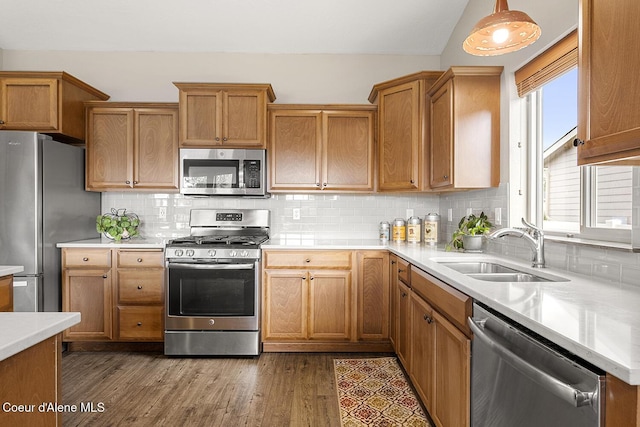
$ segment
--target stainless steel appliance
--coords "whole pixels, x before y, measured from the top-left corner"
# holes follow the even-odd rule
[[[473,309],[473,319],[467,319],[474,334],[472,345],[471,424],[475,427],[540,427],[588,427],[604,425],[604,372],[496,313],[475,302]]]
[[[57,243],[88,238],[97,236],[95,229],[95,218],[100,212],[100,193],[85,192],[84,149],[54,141],[50,136],[32,132],[0,131],[0,265],[24,265],[24,271],[14,276],[14,311],[61,311],[61,271],[60,250],[55,247]]]
[[[182,148],[180,152],[180,192],[185,195],[208,196],[220,195],[239,196],[266,197],[267,193],[266,172],[266,151],[262,149],[214,149],[196,148],[190,149]]]
[[[166,284],[165,355],[257,355],[261,353],[260,332],[261,264],[261,252],[260,245],[269,239],[270,212],[266,210],[208,209],[192,209],[190,215],[190,236],[172,240],[166,245]]]

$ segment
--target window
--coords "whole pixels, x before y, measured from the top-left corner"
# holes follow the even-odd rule
[[[516,81],[520,95],[526,97],[529,147],[527,176],[530,205],[528,210],[531,221],[542,225],[548,235],[558,234],[605,241],[631,242],[632,195],[633,168],[629,166],[577,166],[577,151],[572,143],[576,136],[577,116],[577,40],[570,35],[532,61],[516,73]]]

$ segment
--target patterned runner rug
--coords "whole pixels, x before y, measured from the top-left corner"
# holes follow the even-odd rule
[[[421,406],[408,383],[395,357],[383,357],[364,359],[334,359],[334,366],[342,426],[347,427],[374,426],[378,427],[397,426],[430,426]]]

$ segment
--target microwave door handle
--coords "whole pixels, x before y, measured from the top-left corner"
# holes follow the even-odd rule
[[[484,327],[486,319],[475,321],[470,316],[467,320],[468,324],[472,331],[475,339],[478,339],[488,346],[496,353],[504,359],[510,365],[558,397],[575,407],[594,405],[599,397],[596,392],[583,392],[560,380],[532,365],[503,346],[488,336]]]
[[[231,269],[234,270],[250,270],[255,268],[255,264],[202,264],[180,263],[169,263],[168,268],[176,267],[188,269],[198,269],[221,270]]]

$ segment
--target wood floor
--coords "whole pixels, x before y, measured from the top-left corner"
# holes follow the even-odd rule
[[[255,358],[169,358],[157,353],[103,352],[72,352],[63,354],[62,366],[63,403],[68,405],[92,402],[97,412],[63,413],[63,426],[276,426],[315,426],[339,426],[340,422],[334,381],[333,358],[345,358],[386,356],[390,354],[294,353],[265,353]],[[104,404],[104,411],[100,412],[100,404]]]

